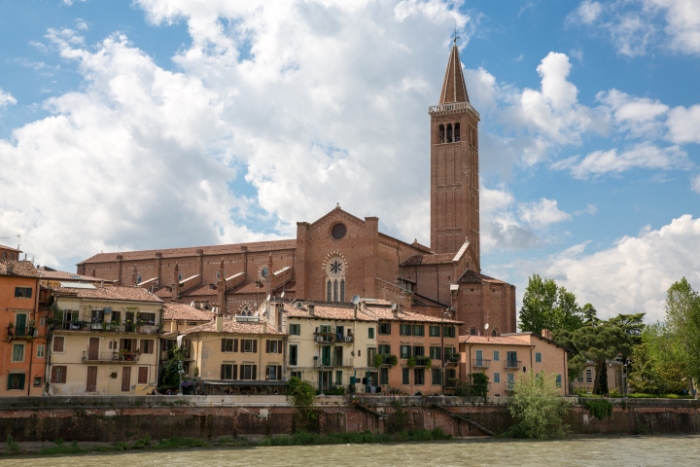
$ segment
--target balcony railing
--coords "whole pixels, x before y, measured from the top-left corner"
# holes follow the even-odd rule
[[[491,360],[481,359],[474,359],[472,365],[473,368],[490,368],[491,364]]]
[[[352,343],[354,339],[354,335],[349,335],[345,336],[339,333],[325,332],[315,332],[315,339],[317,343]]]
[[[461,354],[459,353],[454,353],[446,355],[444,360],[447,366],[448,365],[456,365],[460,363],[461,359]]]
[[[140,355],[141,354],[133,352],[117,351],[96,352],[84,351],[83,354],[83,362],[112,362],[135,363],[139,361]]]
[[[507,369],[520,369],[522,366],[522,361],[509,360],[505,360],[504,363],[504,368]]]
[[[320,358],[322,359],[314,359],[314,368],[327,367],[353,367],[353,358],[334,358],[326,359]]]
[[[37,328],[33,326],[8,326],[8,339],[35,337],[36,332]]]
[[[53,329],[77,331],[104,332],[130,333],[149,334],[157,334],[162,330],[162,326],[158,325],[136,325],[132,323],[91,322],[81,321],[61,321],[53,323]]]
[[[424,367],[428,364],[426,363],[431,360],[428,356],[417,356],[416,358],[415,356],[416,367]]]

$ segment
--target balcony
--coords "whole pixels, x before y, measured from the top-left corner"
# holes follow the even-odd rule
[[[510,383],[506,383],[505,388],[505,392],[510,393],[514,392],[514,388],[515,384],[511,382]]]
[[[150,334],[156,334],[162,331],[162,325],[135,325],[131,323],[92,322],[80,321],[59,321],[53,323],[53,330],[60,330],[98,332],[127,333]]]
[[[491,360],[481,359],[474,359],[472,362],[472,367],[475,368],[490,368],[491,364]]]
[[[8,326],[8,333],[7,331],[8,340],[19,339],[30,339],[34,337],[38,334],[37,328],[33,326]]]
[[[347,367],[353,367],[353,358],[334,358],[326,359],[320,358],[322,359],[314,359],[314,368],[318,368]]]
[[[427,366],[427,362],[432,360],[427,356],[417,356],[415,357],[416,367],[423,367]]]
[[[114,351],[98,352],[84,351],[82,360],[85,362],[98,362],[121,363],[137,363],[140,357],[139,353],[123,351]]]
[[[349,335],[345,336],[341,334],[337,333],[327,332],[314,332],[316,343],[352,343],[354,339],[354,335]]]
[[[522,366],[522,361],[509,360],[505,360],[504,363],[504,368],[506,369],[517,370],[521,368]]]
[[[451,353],[453,354],[446,355],[444,361],[447,366],[454,366],[458,365],[461,361],[461,354],[459,353]]]

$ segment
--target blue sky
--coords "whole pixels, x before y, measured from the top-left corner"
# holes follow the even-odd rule
[[[94,1],[37,0],[0,2],[0,227],[0,242],[13,244],[21,234],[22,247],[40,263],[73,271],[75,263],[97,252],[248,241],[293,236],[296,221],[312,221],[339,204],[357,216],[379,216],[381,230],[409,241],[429,242],[428,106],[436,104],[455,23],[472,104],[481,114],[481,215],[484,271],[517,285],[520,297],[531,273],[554,278],[606,315],[646,310],[651,320],[662,317],[665,289],[683,275],[700,288],[700,85],[700,5],[692,0],[533,1],[521,2],[410,0],[340,2],[330,0],[243,2],[184,0]]]

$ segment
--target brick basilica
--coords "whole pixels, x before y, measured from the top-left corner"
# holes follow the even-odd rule
[[[482,334],[489,323],[488,334],[516,332],[515,287],[502,281],[483,275],[480,268],[478,113],[470,104],[457,47],[455,43],[451,50],[438,105],[430,106],[431,208],[431,229],[430,248],[415,242],[409,243],[378,232],[378,217],[359,218],[337,207],[313,223],[297,222],[296,239],[247,243],[98,254],[78,264],[77,272],[116,281],[117,285],[145,287],[166,301],[192,302],[203,308],[217,307],[226,314],[249,314],[269,296],[287,301],[297,299],[321,302],[349,302],[354,295],[393,302],[419,313],[452,318],[463,322],[459,334]]]

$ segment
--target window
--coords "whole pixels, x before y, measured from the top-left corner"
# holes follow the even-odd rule
[[[300,371],[292,371],[291,373],[291,377],[295,377],[301,379],[302,379],[302,374],[304,374]]]
[[[411,325],[406,323],[401,323],[400,326],[400,335],[403,336],[410,336],[411,334]]]
[[[268,340],[270,339],[266,340],[266,353],[274,353],[281,354],[282,352],[282,340]]]
[[[389,383],[389,370],[387,367],[383,367],[379,369],[381,370],[379,375],[380,381],[379,380],[380,385],[388,385]]]
[[[289,350],[289,364],[294,366],[298,365],[298,346],[296,345],[290,345]]]
[[[513,351],[508,351],[507,350],[506,355],[507,360],[506,365],[509,368],[516,368],[518,367],[517,356],[517,352]]]
[[[424,356],[424,347],[422,346],[414,346],[413,351],[413,356],[415,357]]]
[[[475,361],[475,366],[480,367],[484,365],[483,355],[483,351],[481,350],[476,350],[475,355],[476,356]]]
[[[246,353],[257,353],[257,340],[244,339],[243,341],[242,339],[242,351]]]
[[[444,350],[446,360],[448,358],[449,358],[450,355],[457,353],[456,348],[454,347],[445,347]]]
[[[37,349],[36,356],[38,358],[45,358],[45,345],[37,345]]]
[[[100,310],[94,309],[92,310],[91,311],[91,322],[94,323],[99,323],[103,322],[104,318],[103,310]]]
[[[455,326],[451,325],[444,327],[444,337],[451,337],[451,338],[455,337],[456,333]]]
[[[402,368],[402,384],[408,385],[409,383],[410,385],[410,369],[408,368]]]
[[[422,368],[415,368],[414,371],[414,384],[417,385],[421,385],[425,384],[425,370]]]
[[[383,355],[387,355],[391,354],[391,346],[387,344],[382,344],[378,346],[378,350],[379,354]]]
[[[14,344],[13,347],[12,358],[12,362],[20,362],[24,361],[24,344]]]
[[[385,322],[381,323],[379,323],[378,328],[378,334],[381,335],[390,335],[391,333],[391,323]]]
[[[430,358],[432,359],[436,359],[438,360],[442,358],[442,354],[441,349],[440,347],[430,347]]]
[[[326,289],[327,301],[341,302],[345,302],[345,294],[346,284],[344,279],[345,277],[345,264],[342,258],[338,257],[334,257],[329,260],[326,266]],[[337,224],[343,227],[342,224]]]
[[[424,326],[422,325],[414,325],[413,328],[413,335],[416,336],[424,336]]]
[[[51,383],[58,384],[65,384],[66,380],[67,366],[61,366],[53,365],[51,373]]]
[[[432,382],[431,380],[432,385],[442,385],[442,373],[440,369],[432,369],[431,374],[432,372]]]
[[[242,380],[255,380],[257,375],[256,376],[257,365],[241,365],[241,374],[240,376]]]
[[[15,287],[15,298],[32,298],[32,288],[28,287]]]
[[[143,312],[139,314],[139,320],[142,324],[147,325],[156,325],[155,321],[156,317],[155,313],[143,313]]]
[[[343,384],[343,374],[342,370],[338,370],[335,372],[336,378],[335,382],[336,386],[342,386]]]
[[[562,386],[562,376],[561,374],[557,374],[556,377],[556,386],[559,388],[563,387]]]
[[[341,223],[337,223],[339,224],[335,224],[332,228],[332,235],[334,239],[342,239],[345,235],[347,230],[345,225]]]
[[[154,352],[154,340],[150,339],[143,339],[141,340],[140,349],[142,354],[153,354]]]
[[[500,359],[500,351],[496,350],[494,350],[493,353],[493,360],[495,361],[499,361]]]
[[[289,327],[289,334],[292,335],[300,335],[300,324],[290,324]]]
[[[375,329],[371,327],[369,328],[368,329],[368,339],[374,339],[375,337]]]
[[[234,352],[234,339],[222,339],[221,352]]]
[[[142,384],[143,385],[148,384],[148,367],[139,367],[138,372],[138,384]]]
[[[41,387],[42,385],[42,377],[38,376],[34,378],[34,384],[33,382],[34,387]]]
[[[328,280],[327,283],[327,301],[330,302],[332,301],[332,284],[331,280]]]
[[[430,337],[440,337],[440,328],[439,326],[431,325],[429,328],[429,333]]]
[[[578,376],[577,381],[579,382],[583,382],[583,373],[580,373]]]
[[[542,354],[540,352],[536,352],[535,355],[535,362],[537,363],[541,363],[542,361]]]
[[[111,323],[120,324],[121,322],[121,312],[116,311],[118,312],[113,311],[111,314]]]
[[[512,373],[508,373],[507,376],[507,381],[509,390],[511,387],[512,389],[512,387],[514,383],[514,379],[515,375]]]
[[[46,316],[41,316],[40,319],[40,326],[42,327],[46,325]]]
[[[493,379],[494,383],[500,383],[500,373],[496,372],[493,375]]]
[[[411,357],[411,346],[404,345],[400,345],[400,358],[403,359],[407,359]]]
[[[592,376],[592,369],[587,369],[586,372],[586,382],[590,383],[593,381]]]
[[[266,379],[269,380],[281,380],[281,366],[277,365],[268,365],[266,368]]]
[[[454,369],[447,369],[445,370],[446,374],[446,382],[451,383],[453,383],[457,378],[456,370]]]
[[[8,385],[7,390],[20,390],[24,389],[25,374],[21,373],[9,373],[8,376]]]
[[[221,365],[221,380],[235,380],[237,375],[236,376],[237,370],[237,365],[225,363]]]

